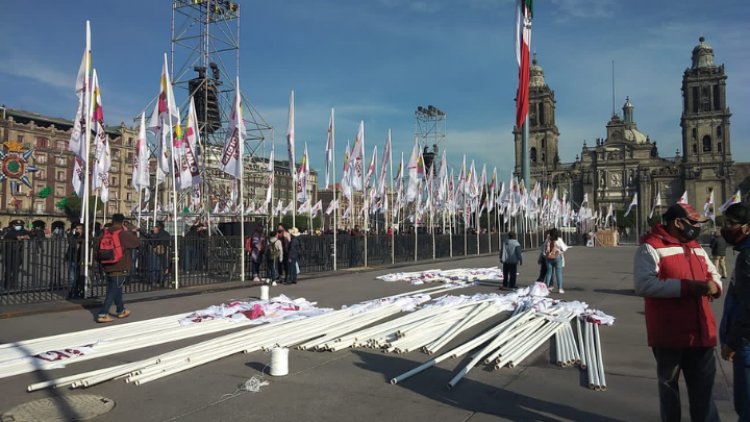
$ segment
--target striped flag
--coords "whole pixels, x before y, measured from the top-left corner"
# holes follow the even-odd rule
[[[528,113],[529,103],[529,88],[530,68],[529,64],[531,39],[531,28],[533,12],[533,0],[518,0],[516,8],[516,54],[519,67],[519,81],[516,99],[516,125],[519,129],[523,124]]]

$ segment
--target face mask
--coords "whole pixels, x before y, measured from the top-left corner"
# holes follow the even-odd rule
[[[739,225],[729,227],[725,227],[721,229],[721,233],[722,237],[726,240],[726,242],[732,245],[738,245],[748,236],[744,233],[743,226]]]
[[[681,236],[688,242],[697,239],[700,233],[700,225],[690,225],[687,221],[681,220],[682,227],[679,231]]]
[[[13,227],[15,228],[14,229],[17,231],[18,231],[22,230],[23,226],[17,225]]]

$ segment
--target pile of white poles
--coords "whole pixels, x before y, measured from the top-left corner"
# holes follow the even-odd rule
[[[186,313],[152,319],[27,340],[0,345],[0,378],[7,377],[38,370],[47,370],[92,359],[152,346],[234,329],[245,325],[258,323],[247,319],[231,319],[223,318],[207,319],[198,323],[180,324],[181,320],[189,317],[195,313]],[[325,312],[306,302],[299,313]],[[285,313],[286,317],[294,317],[298,312],[293,311]],[[298,306],[299,302],[290,302],[288,304]]]
[[[413,272],[403,272],[387,274],[375,278],[388,282],[406,281],[412,284],[419,284],[437,282],[446,283],[469,282],[475,282],[489,280],[502,280],[502,271],[496,267],[488,268],[464,268],[449,270],[443,270],[437,269]]]
[[[278,321],[235,332],[146,359],[131,363],[70,376],[30,385],[27,389],[31,391],[44,388],[68,386],[73,388],[90,386],[113,379],[125,378],[125,382],[139,385],[241,352],[248,353],[259,350],[267,350],[277,347],[288,347],[307,342],[319,337],[336,336],[355,330],[365,324],[377,321],[407,309],[411,309],[431,299],[424,292],[439,293],[459,288],[455,286],[435,286],[428,289],[371,301],[355,305],[339,310],[299,319]],[[98,353],[91,357],[104,356]]]

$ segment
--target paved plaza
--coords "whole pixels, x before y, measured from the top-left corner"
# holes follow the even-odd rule
[[[268,375],[269,353],[238,354],[140,386],[126,384],[121,380],[112,381],[84,390],[45,390],[27,394],[27,384],[141,359],[181,347],[216,335],[161,345],[87,361],[52,371],[31,373],[0,379],[0,413],[32,400],[63,395],[95,394],[115,401],[114,409],[94,420],[121,421],[417,421],[497,421],[514,420],[625,421],[656,421],[659,416],[654,360],[646,341],[642,299],[632,294],[632,258],[635,246],[612,248],[572,248],[566,253],[565,294],[552,296],[568,300],[580,300],[617,318],[614,326],[600,328],[608,391],[590,391],[585,373],[574,367],[560,368],[552,362],[549,342],[517,367],[490,371],[484,365],[476,368],[452,390],[445,388],[453,373],[470,358],[449,360],[395,386],[387,381],[429,359],[425,353],[387,354],[371,349],[348,349],[336,352],[289,351],[289,374],[281,378]],[[282,293],[292,297],[303,297],[324,307],[335,307],[422,288],[405,283],[385,283],[374,278],[388,272],[497,266],[498,258],[487,256],[434,263],[423,263],[395,270],[347,271],[302,281],[298,285],[271,287],[271,296]],[[91,310],[62,308],[58,311],[0,319],[0,344],[96,327]],[[191,311],[230,300],[260,296],[258,286],[153,300],[125,303],[133,313],[127,322]],[[731,399],[731,367],[721,361],[713,393],[723,420],[735,420]],[[524,254],[525,264],[519,268],[519,284],[526,285],[537,277],[536,252],[529,251]],[[271,383],[257,392],[236,392],[237,386],[253,376],[262,376]],[[455,293],[491,292],[493,287],[478,285]],[[453,341],[457,344],[487,327],[486,323]],[[718,321],[721,313],[723,298],[712,303]],[[687,413],[686,390],[682,384],[684,417]],[[735,258],[730,251],[727,260],[731,270]]]

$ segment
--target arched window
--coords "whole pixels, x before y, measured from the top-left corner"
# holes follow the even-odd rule
[[[546,147],[546,138],[542,138],[541,141],[540,145],[542,149],[545,149]]]
[[[722,137],[722,127],[720,126],[718,126],[716,130],[716,134],[718,139],[721,139]]]
[[[531,147],[533,148],[530,148],[530,160],[532,163],[536,163],[537,161],[537,151],[535,147]]]
[[[711,137],[707,135],[703,137],[702,144],[702,148],[703,152],[711,152],[712,150],[712,146]]]
[[[541,156],[541,162],[546,163],[546,157],[545,153],[542,153]]]

